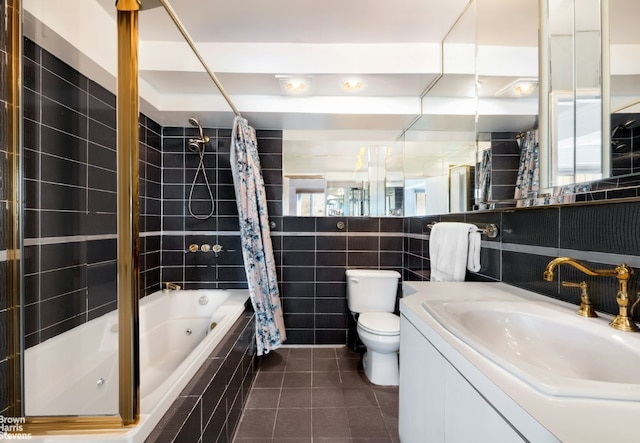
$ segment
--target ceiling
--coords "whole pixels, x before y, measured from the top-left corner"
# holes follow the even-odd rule
[[[209,67],[217,76],[237,108],[255,127],[291,130],[385,130],[402,132],[422,113],[434,116],[430,123],[426,118],[424,130],[448,122],[448,130],[466,125],[474,113],[474,41],[486,42],[502,59],[487,72],[486,84],[497,91],[516,79],[537,76],[537,0],[506,2],[502,0],[398,0],[372,3],[368,0],[339,1],[335,0],[293,2],[289,0],[227,2],[168,0]],[[143,9],[140,13],[140,63],[141,93],[150,113],[163,125],[183,125],[189,115],[196,115],[205,126],[229,125],[233,117],[228,106],[188,46],[165,10],[157,0],[142,0]],[[25,11],[34,17],[25,27],[46,48],[57,35],[81,52],[69,57],[72,63],[88,66],[93,62],[109,73],[115,72],[115,0],[65,0],[66,8],[48,0],[24,0]],[[284,91],[279,77],[299,77],[309,83],[303,94]],[[525,47],[528,62],[509,67],[509,54]],[[354,77],[365,85],[358,91],[346,91],[341,85]],[[537,99],[531,97],[525,110],[518,110],[516,114],[537,114]],[[430,85],[431,89],[424,101],[420,97]],[[88,38],[82,27],[96,36]],[[514,20],[514,15],[531,19]]]
[[[364,0],[336,1],[246,0],[240,1],[168,0],[201,54],[243,116],[257,129],[283,129],[285,142],[296,152],[321,152],[321,159],[331,158],[329,169],[354,164],[343,156],[350,144],[357,150],[364,145],[391,144],[409,128],[404,149],[433,153],[431,159],[412,165],[417,171],[427,169],[430,161],[446,166],[445,155],[459,151],[457,146],[473,147],[475,132],[523,131],[534,127],[538,112],[537,89],[528,95],[512,94],[515,81],[538,79],[538,0],[396,0],[389,2]],[[205,127],[231,127],[234,114],[158,0],[141,0],[139,56],[141,110],[164,126],[186,126],[188,117],[196,116]],[[24,0],[25,34],[82,72],[115,92],[116,54],[116,11],[113,0]],[[640,17],[640,3],[636,0],[609,0],[612,18],[611,41],[623,45],[640,42],[640,29],[631,17]],[[621,96],[638,87],[636,72],[640,72],[640,57],[629,57],[629,48],[612,49],[612,73],[624,74],[624,81],[612,82],[612,92]],[[283,88],[283,78],[300,78],[308,84],[303,93],[293,93]],[[343,82],[356,78],[364,85],[359,91],[346,91]],[[453,164],[468,156],[468,150],[450,160]],[[299,165],[324,160],[300,158]],[[624,61],[624,68],[613,63],[614,58]]]

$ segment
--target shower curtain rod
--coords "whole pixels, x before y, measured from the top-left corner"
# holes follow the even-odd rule
[[[192,39],[173,9],[168,0],[159,0],[177,27],[208,74],[222,95],[233,111],[236,116],[241,117],[241,114],[233,103],[222,85],[213,71],[211,71],[207,64],[197,49]]]

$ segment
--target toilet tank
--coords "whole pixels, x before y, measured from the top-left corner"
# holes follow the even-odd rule
[[[389,270],[370,270],[350,269],[346,271],[347,287],[347,296],[348,306],[350,311],[359,313],[366,312],[393,312],[395,308],[398,283],[401,276],[398,272]]]

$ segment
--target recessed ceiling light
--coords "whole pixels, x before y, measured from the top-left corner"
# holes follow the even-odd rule
[[[302,94],[307,93],[309,89],[311,84],[311,77],[296,76],[280,75],[276,75],[276,78],[279,80],[282,92],[286,94]]]
[[[287,89],[293,92],[294,91],[300,92],[305,90],[307,86],[305,82],[301,80],[297,79],[290,79],[284,82],[284,84]]]
[[[512,98],[525,97],[529,97],[536,93],[537,89],[538,83],[537,79],[520,78],[512,82],[497,92],[496,96],[500,96]]]
[[[354,91],[361,90],[364,86],[364,85],[360,80],[356,79],[350,79],[343,82],[343,88],[348,91]]]
[[[521,95],[531,93],[534,89],[535,87],[533,83],[529,82],[521,82],[514,87],[514,92]]]

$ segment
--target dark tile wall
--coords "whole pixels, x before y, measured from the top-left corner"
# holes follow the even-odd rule
[[[198,169],[200,154],[189,149],[188,142],[190,138],[199,137],[198,128],[164,127],[163,132],[163,150],[162,251],[162,281],[171,281],[189,289],[202,288],[246,288],[246,279],[240,243],[238,216],[230,162],[231,130],[205,128],[204,133],[211,138],[206,147],[203,162],[214,200],[215,208],[213,216],[202,220],[194,218],[189,211],[189,197],[191,193],[191,210],[197,217],[210,214],[211,204],[202,169]],[[268,212],[272,221],[279,226],[282,212],[282,131],[257,131],[259,153],[266,188]],[[218,254],[211,252],[202,252],[203,243],[210,246],[221,245],[222,251]],[[199,246],[199,252],[187,252],[191,244]]]
[[[25,203],[24,220],[24,269],[25,305],[24,310],[25,346],[30,347],[116,308],[116,100],[113,94],[26,38],[24,44],[24,78],[23,99]],[[141,295],[159,289],[160,265],[161,138],[159,125],[146,117],[140,116],[140,232]]]
[[[402,272],[403,264],[403,253],[402,218],[284,217],[281,235],[273,241],[279,244],[276,257],[285,322],[288,337],[287,344],[343,344],[353,341],[355,330],[347,305],[345,272],[347,268],[390,269]],[[344,223],[344,228],[337,227],[339,222]]]
[[[611,163],[612,176],[618,176],[640,172],[640,114],[634,113],[617,113],[612,115],[611,120],[611,128],[612,132],[611,141]]]
[[[173,404],[147,439],[146,443],[163,442],[205,442],[230,443],[247,399],[255,374],[256,355],[255,334],[255,322],[253,314],[244,314],[233,326],[230,332],[211,354]]]
[[[491,195],[493,200],[505,200],[514,198],[515,186],[520,159],[520,149],[516,137],[517,133],[491,133],[491,159],[492,163],[491,176]]]
[[[266,189],[270,219],[274,223],[272,238],[287,332],[287,344],[345,344],[352,327],[346,301],[345,270],[349,267],[403,270],[402,218],[332,218],[282,217],[282,131],[257,131],[259,153]],[[195,214],[208,214],[210,207],[202,173],[197,171],[200,155],[189,150],[188,140],[199,135],[196,128],[164,127],[163,132],[163,196],[162,280],[175,282],[186,288],[247,288],[241,249],[235,195],[229,161],[230,130],[205,128],[204,132],[211,138],[203,158],[216,206],[214,216],[205,220],[197,220],[189,214],[188,199],[196,172],[198,176],[192,196],[192,207]],[[223,249],[221,253],[186,252],[191,244],[221,245]],[[338,220],[345,223],[343,230],[337,227]]]
[[[614,277],[590,277],[564,264],[558,268],[553,282],[543,282],[542,275],[548,262],[557,256],[570,256],[595,269],[613,268],[624,261],[635,270],[629,283],[629,294],[634,300],[640,287],[638,276],[640,269],[640,236],[636,228],[640,220],[640,201],[628,202],[604,202],[600,204],[539,207],[515,210],[501,210],[434,217],[443,221],[463,221],[480,224],[495,223],[500,227],[500,235],[494,239],[484,237],[481,255],[482,268],[478,274],[467,273],[467,280],[499,281],[572,303],[579,304],[579,293],[577,289],[562,287],[560,281],[587,281],[590,287],[589,291],[595,309],[613,314],[619,313],[616,301],[617,281]],[[409,247],[405,254],[405,261],[410,264],[405,270],[405,278],[412,280],[428,280],[428,231],[424,227],[435,218],[412,218],[405,219]],[[640,316],[636,312],[636,320],[640,320]]]

